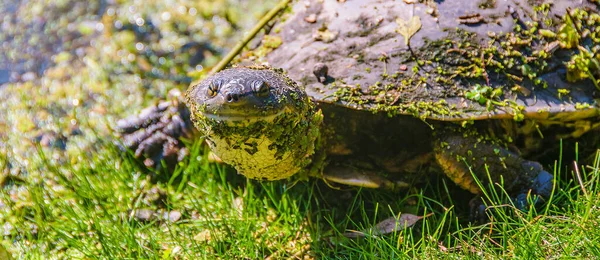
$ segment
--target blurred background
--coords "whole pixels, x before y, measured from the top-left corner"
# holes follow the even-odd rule
[[[192,80],[209,71],[255,22],[273,6],[275,1],[237,0],[103,0],[88,1],[67,0],[2,0],[0,7],[0,152],[10,159],[11,171],[29,170],[38,145],[46,151],[48,157],[55,161],[70,159],[72,164],[86,157],[81,151],[93,152],[97,139],[110,134],[109,128],[118,119],[135,113],[159,98],[165,98],[168,91],[173,88],[185,90]]]

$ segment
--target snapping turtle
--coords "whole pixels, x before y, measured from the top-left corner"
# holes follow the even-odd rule
[[[485,183],[502,182],[506,190],[523,204],[527,193],[548,197],[553,187],[553,176],[532,159],[562,138],[576,138],[600,128],[600,107],[598,103],[597,73],[591,64],[586,74],[573,68],[577,57],[587,52],[590,63],[598,63],[599,24],[598,5],[590,2],[565,0],[546,3],[531,1],[300,1],[263,38],[260,46],[244,54],[245,63],[262,64],[230,68],[207,77],[187,91],[184,102],[166,102],[118,123],[127,145],[139,155],[145,154],[147,165],[156,165],[162,159],[174,160],[182,156],[180,137],[203,136],[216,156],[249,178],[275,180],[301,174],[325,179],[329,182],[374,188],[398,189],[408,187],[426,171],[440,171],[461,187],[475,194],[480,194],[481,190],[474,177]],[[191,128],[190,115],[200,134]]]

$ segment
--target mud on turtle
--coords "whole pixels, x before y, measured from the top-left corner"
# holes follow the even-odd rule
[[[210,76],[188,89],[185,98],[187,107],[180,102],[165,102],[118,123],[127,146],[146,157],[147,166],[157,165],[161,159],[174,160],[182,156],[180,136],[202,135],[215,155],[244,175],[253,179],[276,180],[299,174],[322,178],[328,182],[373,188],[399,189],[408,187],[417,179],[423,179],[421,167],[431,165],[431,171],[439,170],[461,187],[475,194],[482,192],[474,177],[485,183],[502,182],[506,190],[522,204],[528,193],[548,197],[553,187],[553,177],[533,158],[561,138],[576,138],[600,128],[600,109],[593,65],[586,75],[574,68],[574,60],[587,51],[590,63],[596,62],[600,38],[598,5],[591,2],[562,0],[545,3],[534,1],[384,1],[299,1],[263,38],[260,46],[244,54],[244,64],[269,64],[233,67]],[[190,115],[200,133],[191,128]]]

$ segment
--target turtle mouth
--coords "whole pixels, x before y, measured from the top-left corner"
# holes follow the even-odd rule
[[[267,114],[261,113],[239,113],[241,112],[236,113],[232,112],[222,113],[210,113],[206,112],[202,113],[205,118],[218,121],[234,122],[249,121],[251,122],[263,120],[264,121],[269,121],[284,113],[285,109],[275,111],[272,113]]]

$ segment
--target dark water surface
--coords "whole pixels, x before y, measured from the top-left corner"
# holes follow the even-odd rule
[[[102,12],[106,5],[106,1],[33,1],[3,0],[0,4],[0,43],[0,84],[10,82],[29,81],[42,76],[44,72],[53,64],[52,60],[55,55],[64,51],[73,52],[82,47],[89,46],[89,42],[93,35],[83,35],[77,26],[80,21],[99,21]]]

